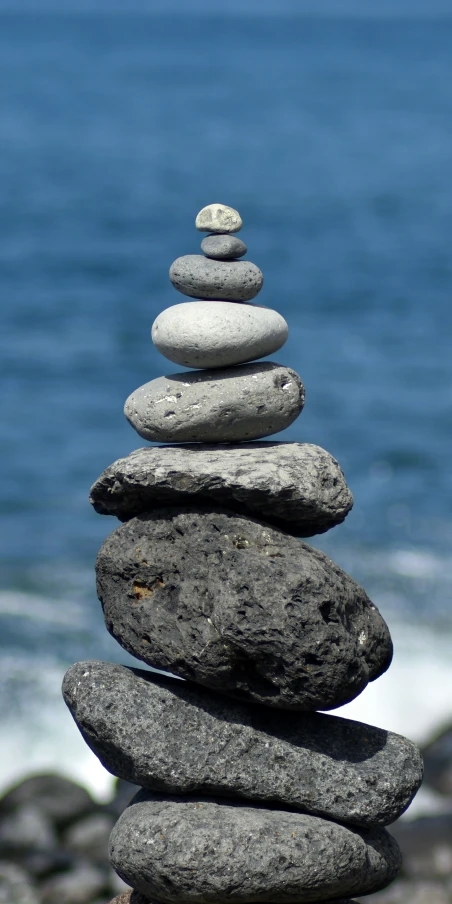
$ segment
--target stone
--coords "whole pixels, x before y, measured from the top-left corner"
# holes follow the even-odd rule
[[[138,892],[131,890],[133,891],[127,891],[110,901],[110,904],[151,904],[148,898],[143,898],[143,895],[138,894]]]
[[[90,815],[79,820],[69,827],[63,835],[63,844],[66,849],[100,864],[104,862],[110,833],[116,820],[112,814],[104,812]]]
[[[411,820],[403,820],[391,827],[403,854],[404,875],[409,878],[416,879],[449,879],[452,875],[452,812],[448,812],[428,816],[424,816]]]
[[[31,803],[42,811],[55,825],[59,829],[63,828],[74,820],[95,810],[96,806],[86,789],[71,780],[59,775],[45,773],[32,776],[20,782],[8,790],[0,800],[0,814],[11,812],[26,803]]]
[[[172,306],[163,311],[155,320],[152,329],[152,340],[158,351],[168,359],[182,366],[194,368],[218,368],[250,362],[274,353],[284,345],[288,336],[288,326],[283,317],[272,309],[250,304],[239,305],[229,302],[191,301]]]
[[[261,807],[239,805],[223,799],[171,797],[140,792],[118,821],[110,838],[110,862],[121,877],[141,893],[166,904],[188,901],[198,904],[241,904],[275,901],[302,904],[355,894],[370,893],[386,886],[395,876],[400,866],[400,853],[396,843],[383,828],[357,830],[313,816]]]
[[[58,842],[56,833],[52,823],[47,814],[40,808],[39,804],[28,801],[19,806],[13,811],[0,817],[0,848],[3,856],[7,854],[14,857],[32,852],[46,853],[51,852],[57,847]]]
[[[97,895],[104,893],[108,894],[108,884],[106,878],[106,871],[85,861],[79,861],[75,867],[67,872],[55,875],[47,879],[41,887],[41,896],[42,904],[90,904]]]
[[[244,515],[258,518],[281,528],[294,535],[307,537],[324,532],[343,521],[353,504],[353,498],[338,462],[321,447],[310,444],[266,441],[224,446],[197,444],[192,445],[148,447],[137,450],[109,466],[91,488],[90,500],[96,512],[106,515],[114,515],[123,521],[161,505],[211,504],[225,506]]]
[[[27,872],[17,865],[8,861],[2,860],[0,863],[0,904],[41,904],[41,899],[31,879]]]
[[[452,725],[447,725],[433,738],[426,744],[422,751],[425,765],[425,783],[441,794],[448,795],[452,795]]]
[[[398,880],[388,888],[378,893],[372,900],[372,904],[451,904],[451,898],[448,890],[443,883],[439,882],[418,880],[416,881],[402,881]],[[362,904],[366,904],[366,899],[362,899]]]
[[[177,373],[158,378],[135,390],[126,401],[124,411],[126,417],[138,434],[147,440],[174,443],[223,443],[247,441],[271,435],[288,427],[298,416],[304,406],[304,386],[295,371],[272,362],[260,362],[229,368]]]
[[[201,243],[201,248],[206,257],[218,260],[233,260],[242,257],[248,250],[246,244],[235,236],[226,234],[219,234],[217,235],[209,235],[205,237]]]
[[[147,897],[145,898],[141,895],[135,891],[131,890],[114,898],[109,904],[152,904]],[[336,904],[340,904],[337,901]]]
[[[176,259],[171,266],[169,273],[172,284],[181,294],[200,299],[240,301],[251,301],[260,291],[263,284],[263,275],[261,271],[254,263],[247,261],[225,261],[213,260],[202,255],[186,255]]]
[[[136,517],[121,526],[106,539],[97,556],[97,592],[102,603],[107,629],[128,652],[152,666],[241,698],[281,708],[300,710],[332,709],[354,699],[367,684],[388,669],[392,653],[391,639],[385,622],[362,588],[323,553],[278,530],[226,510],[187,508],[179,509],[164,508]]]
[[[108,771],[151,790],[171,794],[207,794],[273,803],[358,826],[388,825],[399,817],[412,800],[422,780],[422,760],[416,745],[401,736],[361,723],[317,713],[295,714],[231,701],[177,679],[103,662],[82,662],[74,665],[67,671],[63,684],[63,696],[86,742]]]
[[[195,223],[197,229],[202,232],[215,233],[225,233],[229,234],[239,232],[243,224],[239,212],[231,207],[225,205],[214,203],[207,206],[201,209],[196,218]]]

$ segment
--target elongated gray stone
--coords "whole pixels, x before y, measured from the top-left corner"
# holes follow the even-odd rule
[[[229,368],[178,373],[155,379],[134,391],[125,402],[125,416],[139,435],[148,440],[173,443],[223,443],[247,441],[271,435],[288,427],[300,413],[304,404],[304,386],[295,371],[272,362],[260,362]]]
[[[152,340],[159,352],[170,360],[182,366],[194,368],[218,368],[240,364],[268,356],[282,347],[288,338],[288,326],[283,317],[272,309],[250,304],[238,304],[231,302],[191,301],[172,306],[159,314],[152,327]]]
[[[213,203],[204,207],[197,215],[195,222],[196,227],[200,232],[219,233],[235,233],[239,231],[243,225],[241,217],[237,210],[229,206],[217,203]]]
[[[205,237],[201,243],[201,249],[207,257],[218,260],[233,260],[242,257],[248,250],[246,244],[236,236],[224,234],[210,235]]]
[[[248,301],[254,298],[261,290],[263,283],[263,275],[261,271],[254,263],[247,261],[221,261],[208,258],[203,255],[186,255],[176,259],[171,266],[169,273],[171,282],[176,289],[185,295],[200,299],[243,301]]]
[[[100,549],[96,565],[98,594],[103,606],[107,628],[126,650],[150,665],[235,696],[277,707],[302,710],[332,709],[353,699],[388,667],[393,650],[387,626],[361,587],[323,553],[274,528],[224,510],[214,511],[188,509],[163,509],[132,519],[111,534]]]
[[[303,904],[354,894],[367,894],[385,887],[397,874],[401,860],[396,841],[383,829],[356,830],[314,816],[255,806],[238,805],[226,800],[172,798],[140,791],[118,821],[110,837],[110,861],[123,880],[145,895],[167,904],[185,901],[195,904],[257,904],[270,901]]]
[[[148,447],[137,450],[109,466],[91,488],[90,500],[97,513],[115,515],[122,521],[162,505],[209,503],[223,505],[242,514],[260,518],[297,536],[310,536],[321,533],[342,522],[352,507],[353,498],[337,461],[321,447],[309,444],[275,442],[267,441],[224,446],[197,444],[192,445]]]
[[[73,665],[66,674],[63,685],[64,698],[86,742],[107,769],[115,775],[154,791],[176,794],[206,794],[270,802],[359,826],[387,825],[398,818],[414,797],[422,778],[422,760],[416,745],[401,736],[361,723],[317,713],[294,714],[233,702],[186,682],[105,662],[83,662]]]

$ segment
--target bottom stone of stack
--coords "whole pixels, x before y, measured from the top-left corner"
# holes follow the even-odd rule
[[[395,840],[383,829],[356,829],[318,817],[260,806],[245,806],[226,799],[192,798],[153,794],[141,790],[117,822],[110,837],[110,862],[120,877],[142,895],[165,904],[188,902],[195,904],[242,904],[277,901],[281,904],[307,904],[375,892],[383,888],[394,879],[401,865],[401,855]]]
[[[157,904],[157,902],[153,902],[148,898],[144,897],[135,891],[131,890],[116,897],[108,903],[111,904]],[[322,904],[357,904],[357,902],[346,899],[335,899],[334,901],[324,902]],[[302,902],[298,903],[302,904]]]

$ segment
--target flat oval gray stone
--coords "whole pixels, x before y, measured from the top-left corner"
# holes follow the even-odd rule
[[[242,227],[243,223],[240,215],[238,211],[231,207],[217,203],[213,203],[201,209],[196,218],[195,223],[197,229],[202,232],[217,233],[237,233]]]
[[[192,301],[171,306],[160,313],[154,322],[152,329],[152,340],[159,352],[170,360],[182,366],[194,368],[219,368],[245,363],[273,354],[285,344],[288,336],[288,325],[280,314],[270,308],[249,304],[238,304],[231,302]]]
[[[183,901],[198,904],[257,904],[273,900],[290,904],[305,904],[353,894],[367,894],[383,888],[396,876],[401,864],[400,852],[394,839],[383,829],[354,829],[314,816],[255,806],[240,805],[221,799],[171,797],[140,791],[121,816],[110,836],[110,862],[121,878],[142,893],[167,904]]]
[[[134,391],[126,401],[124,412],[131,425],[143,438],[153,441],[175,443],[223,443],[248,441],[271,435],[285,429],[299,416],[304,404],[304,386],[295,371],[272,362],[260,362],[229,368],[178,373],[155,379]]]
[[[272,527],[223,510],[177,509],[166,508],[134,518],[114,531],[104,542],[97,557],[97,588],[108,630],[128,652],[152,666],[215,689],[271,706],[300,710],[332,709],[351,700],[388,668],[392,654],[391,639],[385,622],[362,588],[323,553]]]
[[[97,513],[116,516],[123,521],[159,506],[210,502],[267,521],[297,536],[311,536],[321,533],[342,522],[353,505],[353,498],[338,462],[327,452],[317,445],[266,441],[224,446],[199,444],[192,445],[148,447],[137,450],[109,466],[91,488],[90,500]]]
[[[71,666],[62,684],[64,698],[87,744],[111,773],[150,790],[175,794],[207,794],[269,802],[360,826],[387,825],[396,820],[411,802],[421,782],[423,770],[420,752],[412,742],[398,735],[361,723],[317,713],[295,714],[279,711],[270,712],[252,704],[237,703],[180,680],[104,662],[82,662]]]
[[[248,250],[246,244],[241,240],[235,236],[226,234],[220,234],[216,235],[209,235],[205,237],[201,243],[201,249],[207,257],[218,260],[233,260],[242,257]]]
[[[188,296],[200,299],[241,301],[248,301],[254,298],[261,290],[263,283],[263,275],[260,269],[252,262],[239,260],[231,261],[214,260],[201,255],[185,255],[176,259],[171,266],[169,272],[170,279],[174,287],[182,293]]]

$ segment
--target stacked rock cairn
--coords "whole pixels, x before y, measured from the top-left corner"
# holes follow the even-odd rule
[[[214,203],[199,212],[195,226],[204,233],[201,255],[180,256],[169,269],[174,288],[194,299],[165,309],[155,320],[151,334],[156,347],[168,360],[195,370],[160,377],[135,390],[125,404],[125,415],[142,438],[167,444],[142,448],[108,467],[91,489],[91,500],[98,513],[115,515],[124,523],[105,540],[97,559],[97,586],[108,630],[128,652],[166,675],[98,661],[74,664],[65,675],[63,694],[82,736],[109,772],[142,787],[116,823],[110,839],[110,861],[131,890],[119,900],[168,904],[237,904],[326,902],[369,894],[388,885],[400,867],[399,847],[385,828],[408,807],[422,780],[422,762],[414,743],[396,734],[323,712],[351,701],[388,668],[393,650],[387,625],[363,589],[326,555],[301,541],[343,522],[353,500],[337,461],[317,445],[289,442],[256,442],[288,427],[303,410],[304,386],[296,372],[278,363],[258,360],[277,351],[287,339],[287,323],[277,312],[251,302],[262,288],[263,276],[257,265],[240,259],[248,249],[236,235],[243,223],[236,209]]]

